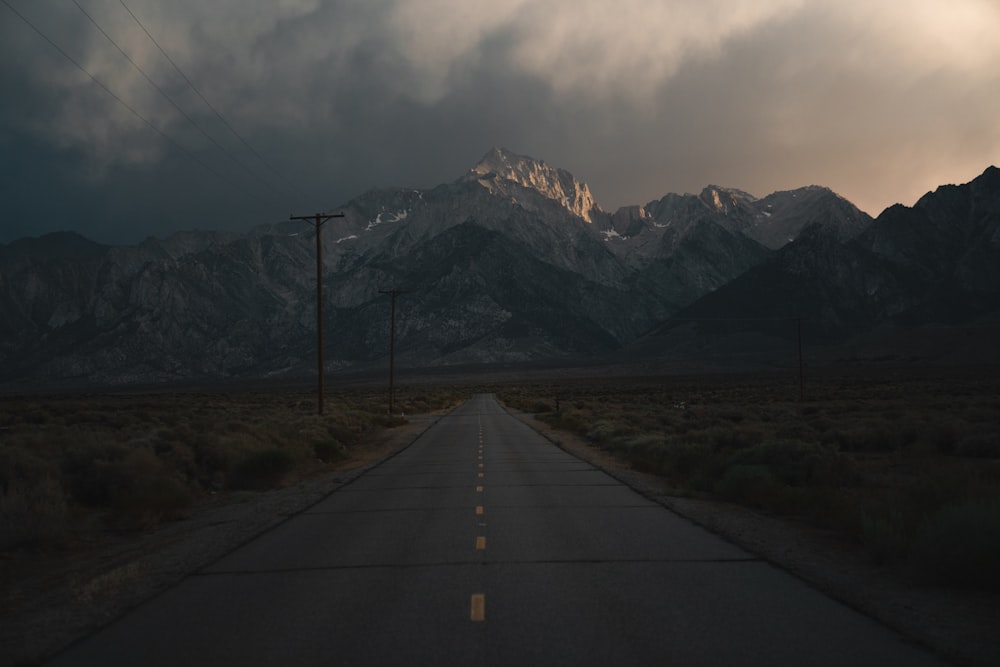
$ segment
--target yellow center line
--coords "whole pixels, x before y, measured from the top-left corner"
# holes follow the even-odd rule
[[[474,622],[481,622],[485,620],[485,594],[472,594],[471,599],[470,620]]]
[[[476,492],[478,493],[482,493],[484,489],[484,486],[480,485],[479,484],[476,488]]]
[[[486,546],[486,536],[478,536],[476,539],[475,546],[476,550],[485,550]]]
[[[484,513],[484,507],[480,505],[475,507],[475,511],[476,515],[483,515]]]
[[[484,464],[483,463],[479,463],[478,466],[479,468],[483,468],[484,466]]]
[[[484,472],[479,472],[478,475],[479,478],[483,478],[484,476]]]

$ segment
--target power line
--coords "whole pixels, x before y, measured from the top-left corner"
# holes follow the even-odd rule
[[[72,0],[74,4],[84,15],[119,52],[145,79],[161,96],[165,99],[194,127],[210,142],[231,160],[244,169],[249,174],[263,183],[277,194],[281,195],[273,185],[262,178],[234,156],[223,146],[211,136],[164,91],[144,70],[103,28],[76,0]]]
[[[119,0],[121,5],[183,79],[188,85],[239,141],[270,170],[301,196],[306,195],[295,182],[289,179],[260,154],[228,121],[208,100],[153,36],[131,9],[125,4],[124,0]]]
[[[137,110],[126,102],[50,38],[27,18],[18,11],[6,0],[0,0],[9,10],[90,79],[123,107],[183,154],[212,174],[254,198],[261,204],[265,203],[254,193],[246,190],[236,182],[227,178],[193,153],[180,144],[146,118]]]
[[[754,317],[725,317],[703,318],[677,318],[671,317],[666,320],[665,323],[674,322],[757,322],[780,321],[791,321],[803,319],[799,316],[793,316]]]

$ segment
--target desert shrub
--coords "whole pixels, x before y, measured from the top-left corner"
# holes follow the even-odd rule
[[[233,453],[217,440],[204,434],[195,438],[191,444],[199,476],[204,484],[208,484],[231,467],[232,463]]]
[[[58,472],[51,462],[44,459],[28,448],[0,446],[0,493],[16,482],[32,482],[49,477]]]
[[[760,444],[764,438],[763,432],[757,429],[745,426],[740,428],[732,427],[715,427],[705,431],[704,436],[716,449],[727,449],[731,450],[748,448]]]
[[[667,472],[671,474],[676,481],[687,482],[696,485],[699,478],[703,476],[713,476],[720,461],[715,452],[709,447],[685,440],[675,438],[669,441],[666,445],[668,464]]]
[[[373,424],[380,428],[393,428],[407,424],[408,422],[406,417],[398,414],[378,414],[374,419]]]
[[[123,462],[128,450],[122,446],[120,453],[116,447],[100,454],[95,451],[95,457],[89,461],[82,458],[83,454],[80,450],[74,451],[68,458],[64,470],[72,497],[81,504],[94,507],[108,506],[116,493],[129,484],[129,476],[127,468]]]
[[[941,469],[929,473],[925,472],[907,482],[898,484],[894,490],[898,506],[904,509],[910,524],[914,529],[926,517],[945,507],[964,502],[969,496],[969,478],[959,470],[947,469],[941,465]]]
[[[853,452],[887,452],[897,450],[900,446],[900,439],[893,434],[891,427],[883,423],[877,422],[841,429],[834,429],[825,433],[822,438],[823,444],[834,445],[842,451]]]
[[[115,523],[118,528],[134,529],[150,527],[164,520],[175,520],[185,517],[195,501],[195,494],[180,481],[162,471],[152,476],[136,479],[126,487],[119,490],[114,499],[113,506],[116,511]]]
[[[227,484],[231,489],[240,490],[264,490],[278,486],[285,475],[293,469],[295,464],[293,456],[285,449],[271,448],[253,452],[243,458],[232,466],[227,475]]]
[[[163,474],[165,470],[164,464],[151,449],[143,447],[137,447],[128,452],[122,460],[121,465],[130,479],[138,483]]]
[[[316,458],[324,462],[329,462],[345,458],[347,453],[345,447],[335,439],[327,438],[328,439],[315,440],[313,444],[313,452]]]
[[[628,433],[629,429],[619,424],[609,420],[603,419],[594,422],[586,432],[586,438],[598,446],[607,446],[620,439]]]
[[[42,543],[49,543],[60,540],[68,530],[68,512],[65,494],[60,483],[52,477],[46,477],[30,483],[15,482],[6,486],[0,493],[0,551],[27,544]]]
[[[998,411],[995,405],[989,404],[975,404],[967,406],[962,414],[963,419],[969,423],[978,424],[996,424],[998,417]]]
[[[905,558],[909,548],[909,533],[903,514],[895,508],[883,513],[874,513],[866,510],[861,512],[860,522],[861,540],[871,560],[877,564],[888,564],[900,562]]]
[[[818,444],[791,440],[774,440],[734,452],[729,465],[738,466],[754,465],[766,467],[775,479],[790,486],[822,485],[837,485],[852,481],[857,474],[856,467],[850,458],[832,449]]]
[[[997,566],[1000,561],[1000,503],[976,500],[944,508],[930,516],[921,526],[913,543],[909,559],[911,570],[920,580],[932,583],[981,587],[1000,592],[1000,570]]]
[[[747,419],[748,415],[746,411],[737,407],[720,410],[717,414],[717,418],[736,423],[740,423]]]
[[[664,438],[656,434],[645,434],[624,442],[622,448],[630,464],[637,470],[661,474],[664,472],[669,453],[665,445]]]
[[[55,541],[62,536],[67,526],[67,505],[64,491],[58,476],[58,469],[48,462],[23,449],[1,447],[0,452],[0,550],[28,543]]]
[[[589,429],[589,420],[585,414],[577,410],[569,409],[571,410],[563,410],[558,413],[545,415],[544,418],[552,427],[578,434],[585,434]]]
[[[960,456],[974,458],[980,458],[995,459],[1000,458],[1000,433],[983,433],[964,437],[957,444],[955,448],[955,453]]]
[[[918,437],[920,441],[928,444],[932,449],[945,454],[953,453],[960,438],[958,425],[950,419],[938,418],[923,424],[919,431]]]
[[[849,537],[856,538],[860,535],[860,525],[861,519],[860,502],[863,492],[856,488],[840,488],[832,489],[806,489],[803,499],[802,515],[806,516],[811,522],[819,527],[836,530]]]
[[[177,472],[183,478],[189,480],[196,480],[200,474],[197,465],[197,458],[194,449],[186,444],[175,444],[169,450],[157,452],[157,456],[163,460],[166,465]]]
[[[713,490],[720,496],[735,502],[768,508],[775,506],[774,496],[780,493],[781,482],[777,480],[769,467],[765,465],[748,463],[731,465],[725,471],[723,475],[716,483]]]
[[[774,431],[774,437],[785,440],[809,440],[813,438],[815,434],[811,427],[803,422],[796,420],[778,425]]]
[[[824,434],[834,427],[834,422],[821,414],[817,414],[808,417],[805,422],[814,433],[820,434]]]
[[[354,427],[346,420],[338,420],[336,421],[329,421],[326,426],[327,433],[332,439],[342,443],[349,447],[357,444],[360,435],[365,429],[355,426]]]
[[[535,402],[531,403],[527,412],[536,413],[545,413],[550,412],[554,410],[554,406],[546,401],[540,400],[536,400]]]
[[[182,518],[194,503],[195,497],[192,491],[173,475],[171,471],[151,449],[137,446],[121,460],[98,469],[102,474],[98,477],[103,483],[101,502],[114,510],[113,524],[119,529],[135,529],[155,525],[161,521]]]
[[[232,433],[247,433],[250,429],[250,425],[243,421],[229,420],[223,426],[224,429]]]

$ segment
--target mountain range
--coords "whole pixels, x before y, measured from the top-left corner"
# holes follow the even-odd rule
[[[787,363],[789,342],[800,331],[818,362],[843,363],[890,358],[913,362],[955,362],[954,350],[987,349],[1000,311],[1000,170],[991,167],[969,184],[943,186],[908,208],[897,204],[873,219],[827,188],[812,186],[756,198],[739,190],[710,185],[697,194],[668,194],[661,199],[608,212],[596,202],[588,186],[568,172],[504,149],[494,149],[454,182],[428,189],[392,188],[372,190],[344,204],[322,228],[325,349],[328,371],[384,367],[389,347],[389,301],[384,291],[398,289],[395,360],[400,367],[525,363],[660,365],[697,362],[768,365]],[[100,385],[306,375],[315,372],[315,238],[312,224],[289,221],[260,226],[243,235],[193,231],[126,246],[104,246],[67,231],[0,245],[0,381],[23,383],[83,382]]]

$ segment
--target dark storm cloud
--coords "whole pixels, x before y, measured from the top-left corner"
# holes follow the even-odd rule
[[[202,129],[192,126],[97,30],[74,4],[6,0],[170,140],[164,138],[100,88],[2,5],[0,147],[3,153],[0,241],[67,227],[104,241],[131,241],[184,228],[242,229],[289,215],[334,207],[369,188],[396,185],[424,187],[457,178],[494,144],[567,168],[589,184],[605,208],[649,201],[671,191],[696,191],[708,183],[738,187],[759,195],[813,183],[828,185],[873,214],[895,201],[909,203],[939,183],[969,180],[999,158],[1000,52],[995,39],[1000,12],[989,0],[872,3],[860,0],[676,0],[459,2],[455,0],[384,0],[356,2],[218,0],[214,1],[78,0],[80,4]],[[199,99],[127,13],[127,5],[216,107],[267,162],[265,166]],[[228,156],[203,136],[202,130],[226,148]]]

